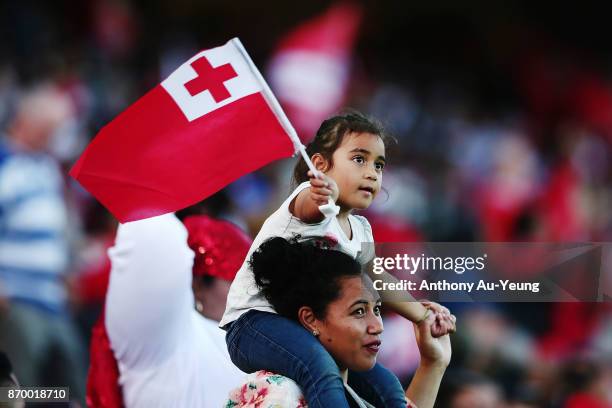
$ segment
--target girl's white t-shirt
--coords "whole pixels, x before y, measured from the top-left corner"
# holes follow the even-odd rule
[[[226,309],[219,327],[223,327],[236,320],[247,311],[252,309],[269,312],[276,313],[274,309],[260,292],[255,282],[253,273],[248,263],[252,253],[264,242],[268,239],[274,237],[292,238],[297,235],[302,239],[325,236],[339,242],[336,248],[350,255],[362,264],[368,263],[374,256],[374,250],[372,245],[366,245],[362,247],[362,243],[372,243],[373,239],[371,226],[365,217],[354,215],[348,217],[352,232],[351,240],[346,236],[335,216],[326,218],[321,222],[314,224],[307,224],[291,214],[289,207],[292,200],[303,190],[310,187],[310,182],[304,182],[298,186],[279,208],[264,222],[231,286],[227,299]]]

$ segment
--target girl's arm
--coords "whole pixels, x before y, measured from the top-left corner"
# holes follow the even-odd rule
[[[441,337],[437,338],[432,337],[430,332],[429,327],[433,322],[434,316],[429,316],[426,320],[429,325],[415,325],[415,333],[417,342],[421,356],[421,360],[412,381],[406,391],[406,397],[414,403],[419,408],[428,408],[433,407],[436,399],[442,378],[451,358],[451,347],[449,335],[445,335]]]
[[[327,204],[330,198],[334,201],[338,198],[339,192],[338,187],[333,179],[321,173],[321,178],[314,178],[310,171],[309,173],[311,186],[301,191],[288,206],[291,213],[302,221],[308,224],[318,223],[326,217],[319,211],[319,206]]]
[[[456,332],[455,317],[451,315],[448,309],[434,302],[422,302],[416,301],[412,295],[407,291],[381,291],[380,293],[384,306],[395,312],[403,317],[420,326],[430,325],[431,334],[435,337],[439,337],[448,333]],[[398,282],[397,278],[387,272],[380,274],[374,274],[371,268],[366,268],[368,269],[371,280],[381,280],[384,282]],[[426,321],[427,314],[431,314],[435,317],[430,324]]]
[[[434,302],[425,301],[421,302],[417,302],[411,297],[412,301],[388,301],[385,305],[395,312],[420,326],[428,325],[432,336],[439,337],[456,331],[455,316],[450,313],[448,309]],[[427,323],[427,318],[430,314],[434,316],[434,320],[430,323]],[[409,297],[410,295],[406,292]],[[412,319],[414,316],[415,320]]]

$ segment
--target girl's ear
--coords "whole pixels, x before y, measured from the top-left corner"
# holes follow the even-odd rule
[[[315,153],[311,158],[311,160],[313,164],[316,169],[322,172],[326,172],[329,168],[329,162],[319,153]]]
[[[306,328],[309,332],[318,331],[317,326],[317,320],[311,308],[307,306],[302,306],[298,311],[298,319],[302,326]]]

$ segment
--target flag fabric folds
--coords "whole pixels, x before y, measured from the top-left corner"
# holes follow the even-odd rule
[[[200,52],[182,65],[166,79],[119,115],[98,133],[69,172],[121,222],[142,219],[182,209],[211,195],[241,176],[277,159],[290,157],[299,146],[299,140],[277,101],[239,41],[236,37],[222,46]]]
[[[344,102],[349,83],[352,52],[362,17],[362,9],[356,4],[344,2],[333,6],[323,14],[303,23],[283,38],[270,62],[268,71],[272,88],[285,109],[291,121],[305,142],[312,139],[321,122],[339,109]]]

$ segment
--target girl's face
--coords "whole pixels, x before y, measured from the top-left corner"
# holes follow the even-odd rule
[[[380,313],[380,299],[378,295],[364,279],[369,279],[365,277],[350,277],[340,280],[341,293],[340,297],[328,305],[325,319],[316,321],[316,326],[320,333],[319,340],[325,348],[331,355],[341,369],[347,368],[356,371],[363,371],[371,369],[375,364],[378,351],[381,343],[380,336],[383,330],[382,319]]]
[[[333,167],[324,173],[334,179],[339,189],[338,203],[341,207],[349,209],[367,209],[382,187],[382,175],[385,162],[385,146],[380,136],[368,133],[350,133],[345,136],[341,144],[332,155]]]

